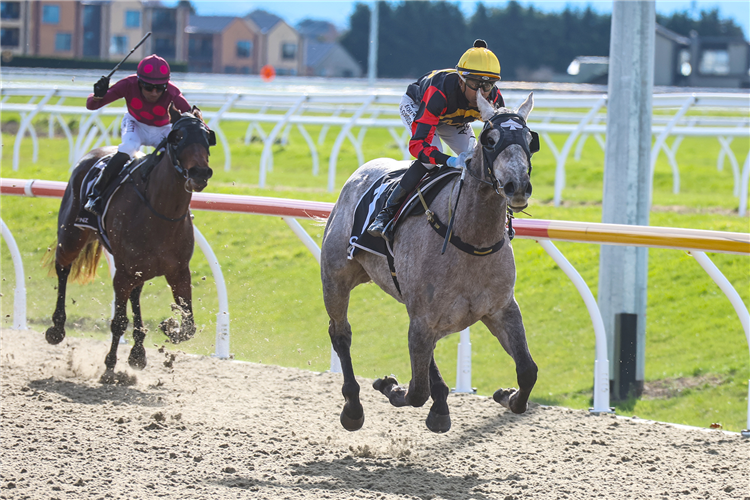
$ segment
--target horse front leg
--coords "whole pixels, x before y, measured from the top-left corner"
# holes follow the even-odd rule
[[[175,304],[171,305],[173,309],[181,315],[181,322],[178,323],[173,317],[168,318],[160,323],[159,327],[169,339],[172,343],[177,344],[191,339],[195,334],[196,328],[194,320],[192,305],[192,293],[190,271],[188,266],[172,274],[165,275],[167,281],[171,288]]]
[[[530,354],[527,343],[525,331],[520,310],[514,298],[506,308],[492,315],[486,316],[482,320],[495,337],[499,340],[503,348],[513,359],[516,365],[518,389],[500,389],[493,394],[494,400],[515,413],[522,413],[526,411],[529,397],[537,379],[538,369]]]
[[[116,378],[114,370],[117,362],[117,352],[121,336],[123,335],[128,325],[127,310],[127,301],[133,285],[130,283],[128,278],[123,277],[119,271],[117,271],[114,278],[115,298],[115,313],[110,328],[112,336],[110,350],[105,359],[105,372],[100,379],[100,383],[111,384],[116,382]]]
[[[133,316],[134,329],[133,334],[134,344],[130,352],[128,360],[130,366],[134,369],[141,370],[145,368],[147,364],[145,348],[143,344],[146,334],[146,330],[143,324],[140,303],[140,296],[143,288],[142,284],[134,287],[130,294],[130,300]]]
[[[426,333],[420,322],[412,319],[410,323],[409,334],[409,348],[411,364],[412,378],[409,384],[408,388],[400,386],[394,377],[388,376],[377,380],[373,383],[373,387],[385,395],[393,406],[399,407],[406,406],[422,407],[430,396],[430,372],[435,344]]]
[[[55,267],[58,279],[57,298],[56,307],[52,317],[53,322],[53,326],[47,329],[45,333],[45,337],[48,343],[53,345],[58,344],[65,338],[65,329],[64,327],[66,320],[65,304],[67,280],[71,270],[71,265],[63,266],[56,262]]]
[[[434,359],[434,354],[430,364],[429,374],[430,384],[430,391],[433,402],[426,420],[426,425],[432,432],[439,433],[444,433],[451,429],[451,421],[447,399],[450,390],[442,377]]]

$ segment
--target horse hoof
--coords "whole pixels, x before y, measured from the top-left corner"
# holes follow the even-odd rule
[[[511,409],[510,406],[510,398],[516,391],[516,389],[498,389],[493,395],[493,399],[507,409]]]
[[[99,381],[101,384],[112,385],[116,383],[117,379],[114,370],[107,369],[103,375],[101,376]]]
[[[345,410],[342,410],[340,417],[340,421],[343,427],[347,430],[351,432],[359,430],[363,426],[364,420],[364,414],[357,419],[352,419],[347,416]]]
[[[451,420],[450,415],[440,415],[432,411],[430,411],[426,420],[426,424],[429,430],[435,433],[444,433],[449,431],[451,427]]]
[[[386,377],[376,379],[371,386],[378,391],[385,394],[385,391],[390,387],[388,386],[398,385],[396,378],[392,376],[384,376]]]
[[[65,337],[65,331],[63,327],[59,328],[54,326],[47,329],[45,333],[45,337],[48,343],[52,345],[60,344]]]
[[[137,370],[141,370],[145,368],[147,364],[145,349],[143,346],[134,346],[131,350],[128,361],[130,367]]]

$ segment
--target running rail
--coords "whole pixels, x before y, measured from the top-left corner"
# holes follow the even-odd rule
[[[707,251],[750,256],[750,233],[739,233],[644,226],[544,220],[514,219],[515,237],[535,240],[544,248],[572,281],[581,295],[592,319],[596,340],[596,349],[594,387],[594,406],[591,411],[597,413],[612,412],[609,403],[609,362],[607,358],[607,343],[600,312],[593,296],[581,276],[553,244],[551,240],[601,244],[687,250],[725,293],[738,315],[750,348],[750,313],[737,292],[705,254]],[[294,218],[327,218],[333,207],[333,203],[251,196],[205,193],[194,193],[191,204],[192,209],[225,212],[234,212],[282,217],[319,262],[319,249]],[[58,181],[11,179],[0,179],[0,195],[62,197],[67,183]],[[470,387],[470,380],[466,382],[466,375],[471,373],[470,365],[462,366],[466,362],[470,363],[470,355],[466,356],[468,337],[463,337],[459,350],[457,372],[462,380],[461,385]],[[224,358],[228,356],[229,329],[227,312],[226,324],[220,333],[217,320],[217,356],[221,347]],[[208,246],[218,288],[225,290],[218,262]],[[742,434],[750,437],[750,380],[748,386],[748,409],[747,428]],[[337,359],[332,354],[332,368],[336,366]],[[11,232],[4,227],[3,236]]]

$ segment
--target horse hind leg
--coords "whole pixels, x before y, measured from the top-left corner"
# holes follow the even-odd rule
[[[352,287],[329,275],[328,266],[324,265],[322,273],[323,292],[325,307],[329,317],[329,334],[333,348],[340,361],[344,380],[342,391],[345,401],[340,417],[341,424],[347,431],[355,431],[360,429],[364,422],[364,410],[360,400],[360,387],[355,378],[350,352],[352,337],[352,330],[347,318],[348,304]]]
[[[71,265],[63,266],[56,262],[55,268],[58,279],[57,298],[56,307],[52,317],[53,322],[53,326],[47,329],[45,333],[45,337],[48,343],[53,345],[58,344],[65,338],[65,331],[66,313],[65,309],[66,289],[68,277],[71,271]]]
[[[133,287],[128,283],[127,279],[122,277],[117,271],[114,278],[115,298],[115,313],[110,328],[112,336],[110,350],[105,358],[105,372],[100,379],[100,383],[109,384],[117,383],[117,379],[114,371],[117,361],[117,352],[120,340],[128,325],[127,310],[127,301]]]
[[[134,344],[130,352],[128,360],[129,365],[134,369],[141,370],[145,368],[147,364],[145,348],[143,344],[146,334],[146,330],[143,324],[139,299],[142,291],[143,285],[139,285],[132,289],[130,296],[131,307],[133,312],[133,321],[134,327],[133,334]]]
[[[498,340],[509,355],[514,359],[516,366],[518,389],[500,389],[494,393],[493,399],[505,407],[518,414],[526,412],[529,397],[537,379],[538,369],[530,354],[527,343],[521,313],[516,301],[512,300],[509,306],[494,315],[483,318],[483,322]]]

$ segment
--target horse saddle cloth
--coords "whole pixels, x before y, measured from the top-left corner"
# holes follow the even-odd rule
[[[81,185],[80,196],[81,204],[74,226],[84,229],[91,229],[98,232],[107,250],[111,253],[110,244],[104,230],[104,226],[103,219],[106,214],[109,207],[109,202],[112,196],[119,188],[132,174],[137,169],[145,162],[141,156],[130,160],[116,177],[109,185],[102,194],[102,200],[103,212],[101,217],[95,215],[84,208],[85,203],[93,189],[100,174],[114,154],[101,157],[89,170],[85,176]]]
[[[393,258],[392,244],[381,237],[374,237],[367,232],[367,228],[382,209],[391,193],[405,173],[406,168],[389,172],[374,181],[357,203],[351,236],[349,241],[348,258],[352,259],[356,252],[361,249],[381,256]],[[424,208],[419,198],[420,191],[428,206],[444,186],[461,174],[460,169],[443,166],[431,170],[424,176],[415,190],[406,197],[393,220],[389,224],[387,228],[395,235],[396,226],[409,215],[419,215],[424,213]]]

